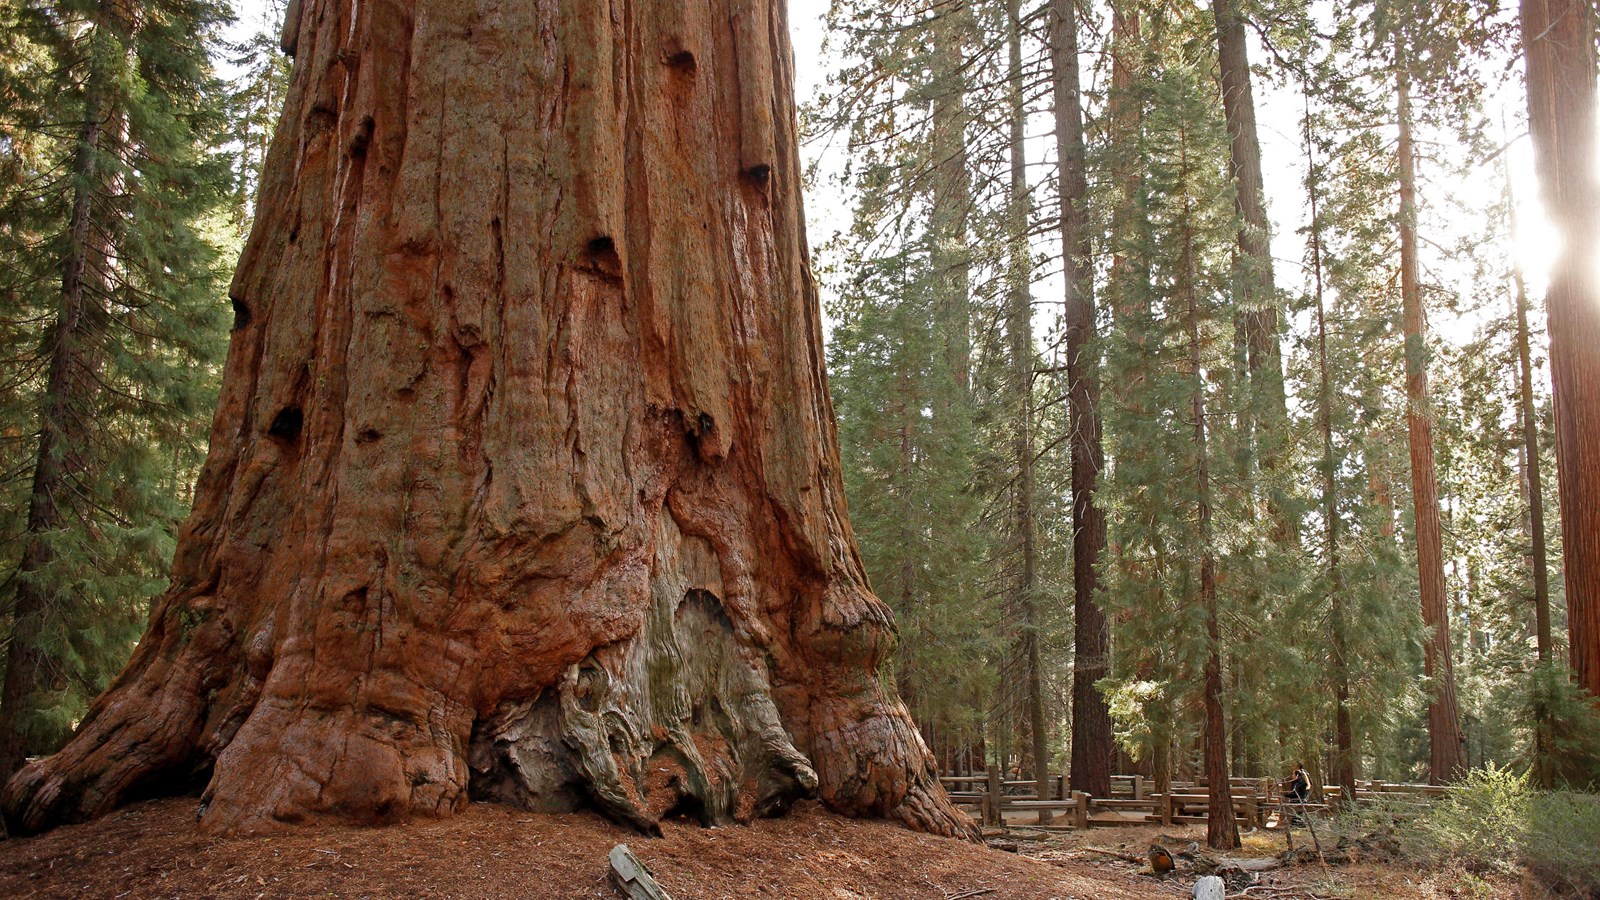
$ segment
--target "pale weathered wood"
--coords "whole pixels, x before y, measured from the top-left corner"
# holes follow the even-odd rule
[[[627,844],[618,844],[609,852],[610,881],[629,900],[672,900],[671,896],[657,883],[647,866],[635,856]]]

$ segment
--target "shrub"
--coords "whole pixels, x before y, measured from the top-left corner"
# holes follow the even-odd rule
[[[1356,840],[1368,847],[1414,864],[1460,870],[1475,876],[1512,875],[1524,868],[1558,894],[1600,898],[1600,796],[1576,792],[1535,790],[1529,777],[1491,766],[1470,771],[1447,797],[1425,807],[1398,799],[1346,809],[1334,825],[1343,840]]]

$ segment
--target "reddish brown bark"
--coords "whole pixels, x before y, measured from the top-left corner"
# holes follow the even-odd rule
[[[1527,69],[1529,119],[1545,205],[1564,238],[1546,294],[1556,438],[1556,449],[1571,662],[1578,683],[1600,699],[1600,447],[1595,440],[1600,431],[1600,279],[1594,263],[1600,232],[1600,188],[1595,179],[1595,141],[1596,67],[1593,5],[1585,0],[1522,0],[1521,23]]]
[[[1099,404],[1101,391],[1095,334],[1094,277],[1087,202],[1087,183],[1075,0],[1052,0],[1051,51],[1057,151],[1060,168],[1061,226],[1066,288],[1065,305],[1073,535],[1074,656],[1070,769],[1070,788],[1098,797],[1110,797],[1115,748],[1108,704],[1096,683],[1110,674],[1110,630],[1096,596],[1107,535],[1106,515],[1095,499],[1104,462]]]
[[[598,4],[568,0],[305,0],[299,12],[292,90],[263,176],[262,205],[232,289],[239,316],[195,511],[180,539],[172,582],[130,664],[62,753],[24,768],[3,795],[8,821],[26,831],[101,814],[134,795],[206,781],[200,822],[209,830],[262,830],[302,821],[376,823],[453,814],[472,794],[547,810],[587,803],[644,828],[671,812],[719,821],[776,811],[810,791],[839,811],[889,816],[922,830],[969,835],[971,823],[950,806],[902,703],[876,677],[895,635],[887,609],[867,589],[846,516],[800,202],[787,23],[779,3]]]
[[[1402,51],[1397,70],[1399,134],[1401,281],[1405,342],[1405,362],[1408,403],[1407,418],[1415,525],[1415,542],[1422,615],[1428,634],[1424,648],[1425,673],[1432,683],[1428,705],[1428,731],[1430,739],[1430,777],[1434,784],[1453,780],[1463,765],[1464,744],[1454,682],[1447,600],[1444,581],[1442,540],[1429,404],[1425,323],[1421,300],[1416,224],[1415,170],[1410,103],[1410,81]]]

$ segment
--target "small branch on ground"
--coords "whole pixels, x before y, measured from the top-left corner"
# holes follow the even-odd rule
[[[1113,850],[1091,847],[1084,847],[1080,848],[1085,852],[1095,853],[1110,856],[1139,865],[1144,865],[1147,861],[1142,857]]]

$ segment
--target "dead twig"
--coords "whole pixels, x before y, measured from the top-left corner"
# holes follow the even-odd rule
[[[1112,850],[1092,847],[1083,847],[1078,849],[1087,852],[1095,853],[1114,857],[1122,860],[1140,865],[1147,863],[1145,858]]]
[[[993,893],[998,889],[993,887],[977,888],[950,895],[946,895],[945,900],[964,900],[968,898],[980,896],[987,894]]]

